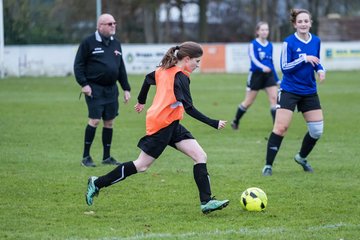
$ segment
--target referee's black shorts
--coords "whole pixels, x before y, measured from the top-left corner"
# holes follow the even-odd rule
[[[118,98],[119,94],[117,85],[106,86],[102,86],[97,84],[91,84],[90,86],[92,89],[92,96],[85,96],[86,101],[88,109],[88,117],[92,119],[97,119],[110,120],[114,119],[118,114],[119,109],[119,105]]]
[[[288,92],[281,90],[278,95],[277,104],[277,108],[280,109],[287,109],[293,111],[294,111],[297,106],[297,108],[299,112],[308,112],[308,111],[321,109],[320,101],[317,93],[308,95],[300,95]]]
[[[140,139],[137,146],[143,151],[147,154],[155,158],[158,158],[168,145],[172,146],[172,147],[176,148],[175,143],[179,142],[186,139],[194,139],[191,133],[177,121],[175,121],[168,126],[151,135],[147,135]]]
[[[88,113],[88,117],[91,119],[102,119],[106,121],[109,120],[115,119],[118,114],[119,106],[119,105],[118,101],[107,103],[99,103],[91,100],[91,99],[87,101]]]

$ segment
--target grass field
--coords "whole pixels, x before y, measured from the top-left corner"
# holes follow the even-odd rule
[[[208,169],[211,176],[213,193],[219,199],[229,198],[231,204],[223,210],[204,215],[200,211],[197,189],[192,176],[192,160],[169,147],[147,172],[133,176],[109,188],[102,189],[93,206],[88,207],[84,200],[88,176],[105,174],[113,167],[100,165],[102,155],[101,128],[97,131],[91,154],[99,166],[95,168],[85,168],[80,165],[87,114],[84,98],[79,101],[79,88],[72,77],[64,78],[9,78],[0,80],[0,179],[0,239],[321,239],[358,239],[360,235],[360,165],[359,160],[360,72],[328,72],[326,83],[319,86],[319,92],[325,117],[325,133],[308,159],[315,170],[313,174],[306,174],[292,159],[299,148],[307,127],[300,113],[296,114],[275,163],[272,177],[262,177],[261,171],[264,164],[266,141],[272,127],[269,109],[265,93],[260,93],[258,99],[242,120],[240,130],[236,132],[228,126],[219,132],[187,116],[182,122],[193,134],[208,154]],[[210,117],[232,121],[237,105],[244,97],[245,75],[195,74],[192,78],[191,87],[195,106]],[[137,140],[145,134],[145,113],[137,114],[133,109],[144,76],[134,75],[130,79],[133,91],[130,104],[120,106],[120,115],[116,121],[112,151],[114,157],[122,161],[134,160],[138,156]],[[244,212],[238,202],[242,191],[251,186],[261,187],[267,194],[269,201],[266,211],[258,213]]]

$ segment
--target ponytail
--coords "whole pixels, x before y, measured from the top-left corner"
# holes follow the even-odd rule
[[[159,67],[166,69],[170,68],[176,65],[177,62],[181,60],[185,57],[187,56],[191,58],[194,58],[201,57],[203,53],[203,51],[200,45],[200,44],[193,42],[188,41],[174,47],[171,47],[166,53],[162,59],[159,65]]]
[[[178,61],[178,59],[176,55],[179,50],[180,47],[178,46],[174,46],[176,47],[171,47],[166,53],[162,59],[159,65],[159,67],[161,67],[165,69],[171,68],[171,67],[175,66]]]

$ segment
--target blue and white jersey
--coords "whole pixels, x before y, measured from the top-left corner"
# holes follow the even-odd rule
[[[300,95],[307,95],[317,93],[316,78],[315,80],[314,72],[325,71],[322,65],[320,64],[314,66],[310,63],[305,61],[307,55],[317,56],[320,60],[320,47],[321,43],[320,39],[316,36],[309,33],[309,39],[306,41],[303,40],[295,33],[286,38],[283,44],[282,49],[280,60],[281,69],[283,73],[283,78],[280,87],[285,91]]]
[[[248,53],[251,62],[250,71],[254,72],[258,71],[263,72],[263,69],[265,66],[270,68],[274,74],[274,78],[277,83],[279,79],[276,72],[274,66],[272,57],[273,55],[273,46],[271,42],[267,41],[263,43],[257,39],[255,39],[249,44]]]

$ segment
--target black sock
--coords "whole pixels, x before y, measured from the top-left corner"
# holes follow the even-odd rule
[[[85,130],[84,145],[83,157],[91,156],[90,155],[90,149],[95,136],[96,131],[96,127],[93,127],[89,125],[88,124]]]
[[[239,122],[241,118],[246,112],[247,108],[246,108],[242,105],[240,105],[237,110],[236,115],[234,121],[234,123],[239,124]]]
[[[316,143],[318,139],[315,139],[310,136],[309,132],[308,131],[304,137],[302,144],[301,149],[299,153],[302,158],[306,158],[312,150]]]
[[[266,165],[272,165],[275,159],[276,155],[280,148],[282,140],[283,140],[283,136],[278,135],[272,132],[270,135],[267,146]]]
[[[104,127],[102,131],[102,135],[103,151],[103,160],[104,160],[110,157],[110,150],[112,141],[113,129],[111,128],[106,128]]]
[[[274,124],[275,121],[276,111],[276,107],[271,107],[270,111],[272,118]]]
[[[125,179],[125,178],[129,176],[137,173],[136,167],[132,161],[128,162],[126,162],[118,166],[113,170],[105,175],[99,177],[94,183],[98,188],[108,187],[109,186]]]
[[[199,195],[201,203],[206,203],[211,200],[211,191],[209,175],[207,171],[206,163],[198,163],[200,164],[195,164],[193,170],[194,178],[197,185],[199,191]]]

